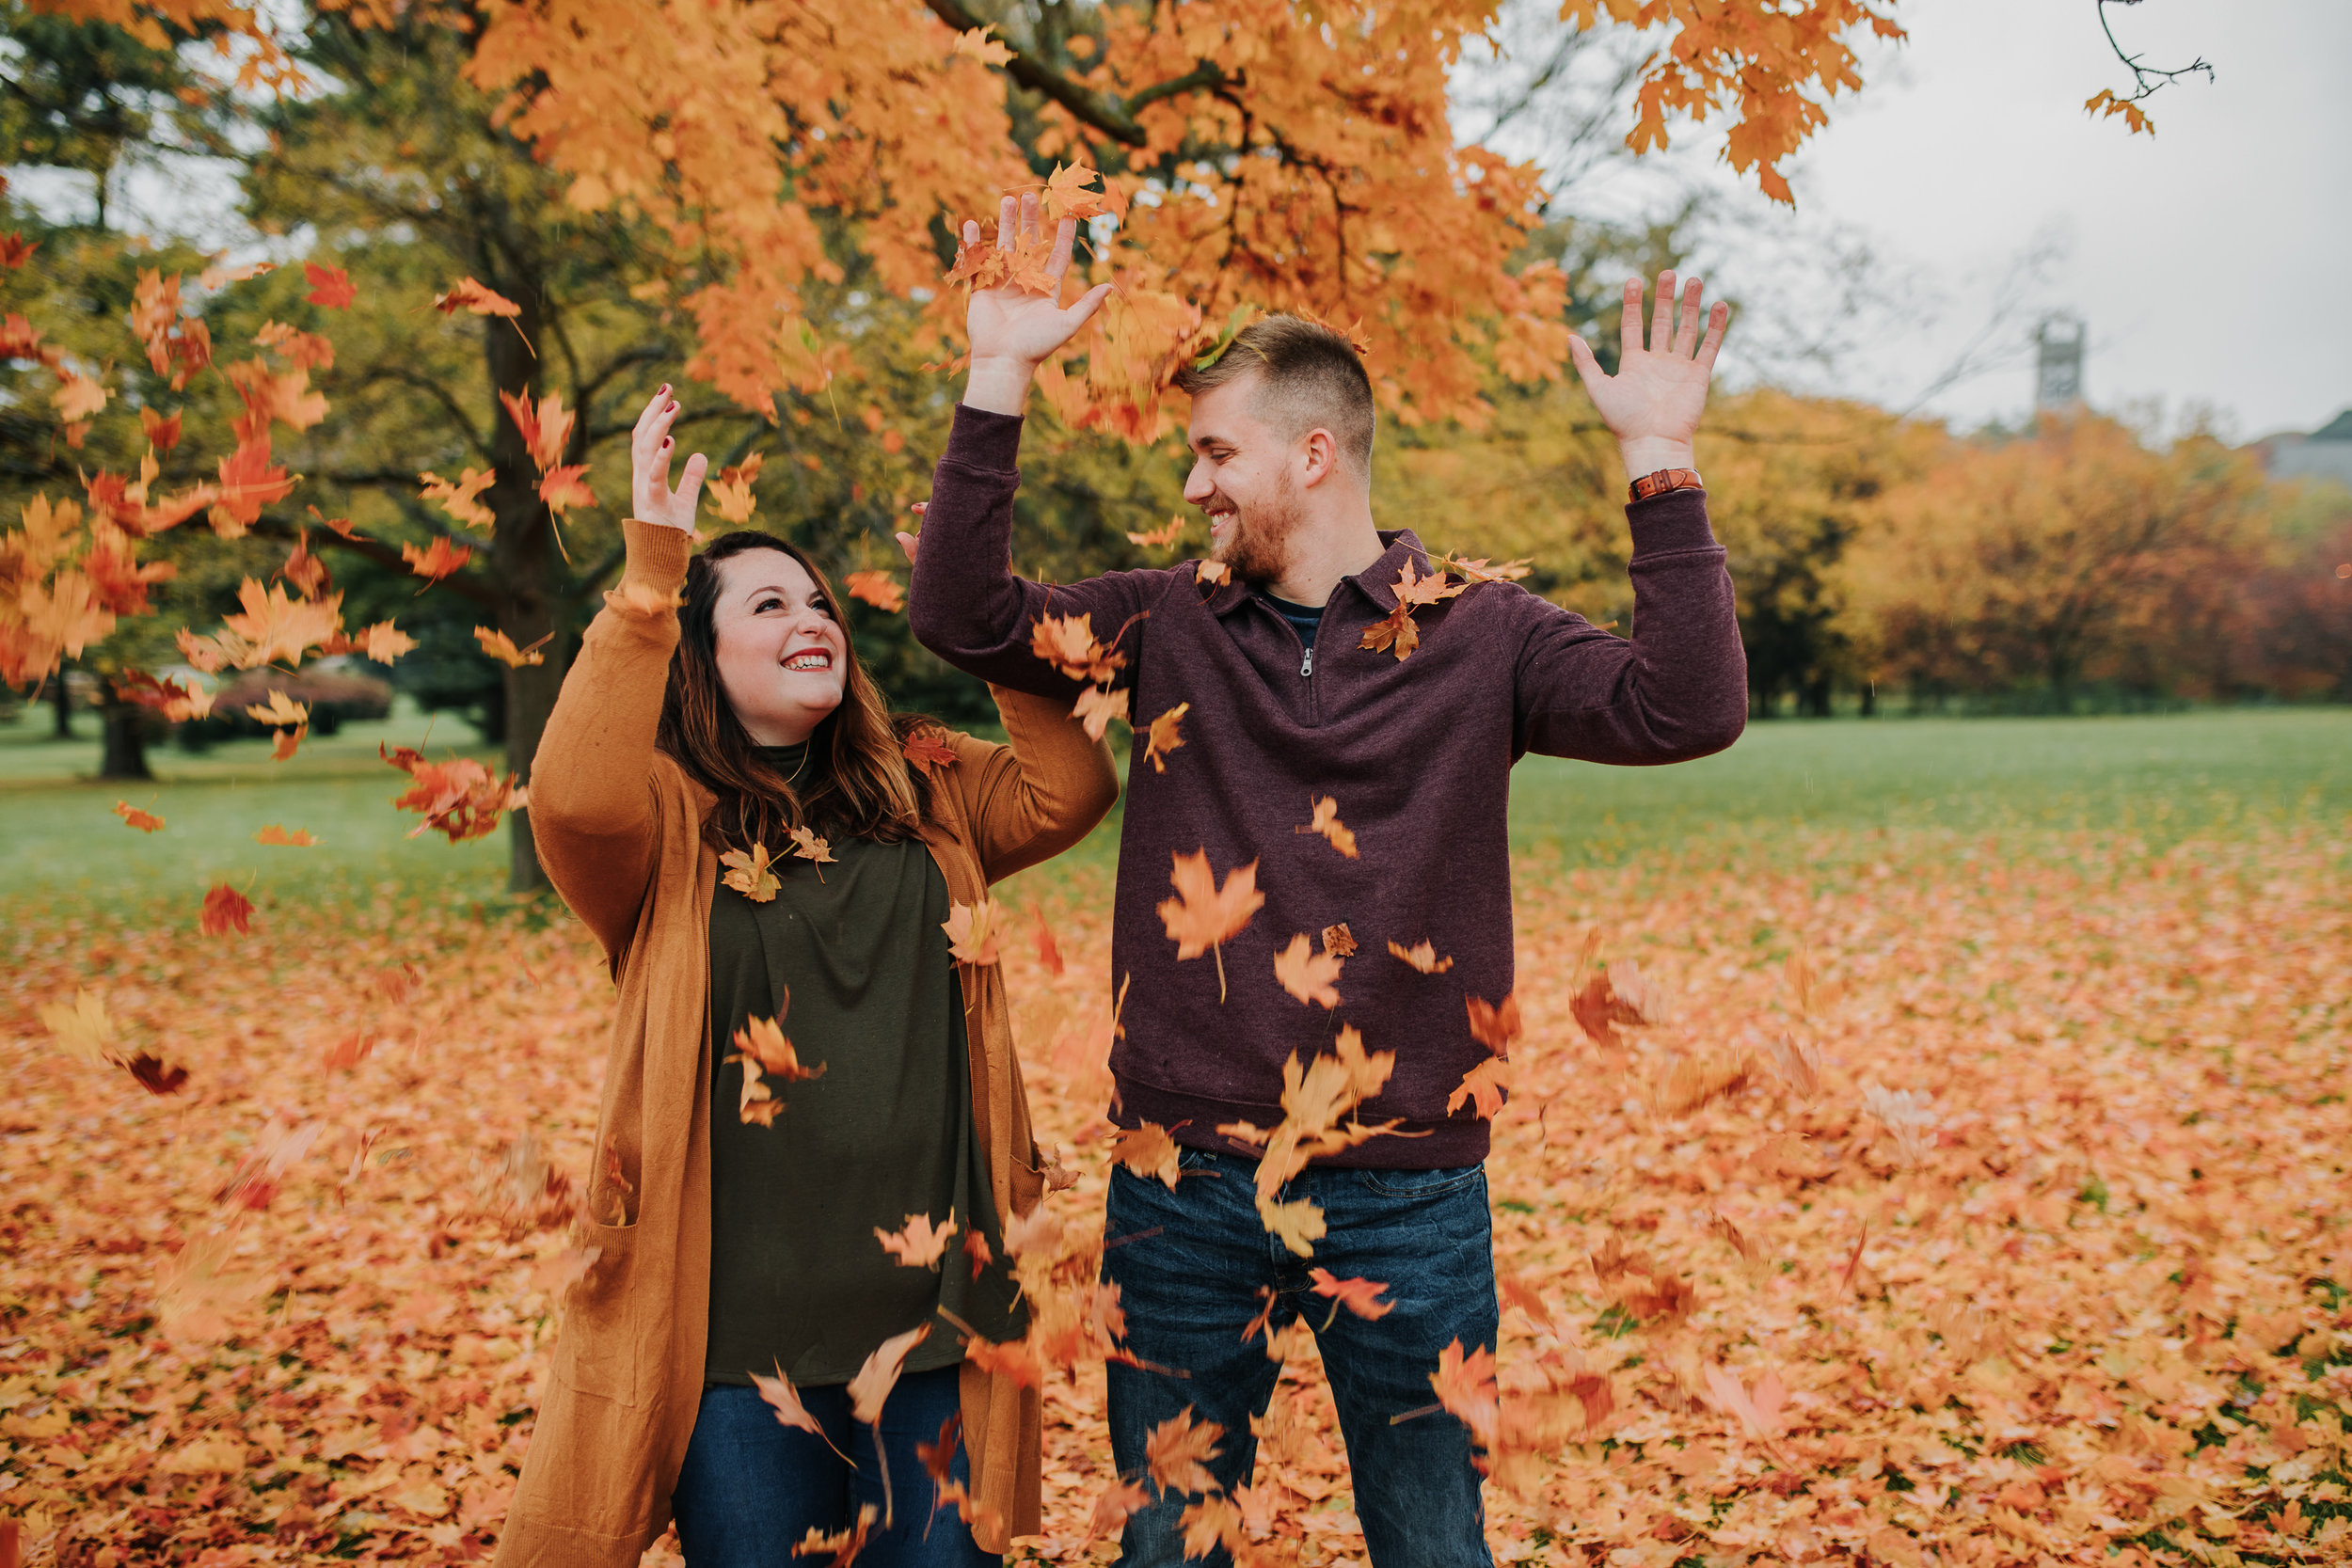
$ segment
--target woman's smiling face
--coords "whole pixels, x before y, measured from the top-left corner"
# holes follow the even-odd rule
[[[727,557],[716,564],[720,588],[713,610],[716,659],[723,688],[733,712],[755,742],[767,747],[803,742],[842,701],[849,653],[846,632],[830,612],[811,576],[798,561],[779,550],[760,548]]]

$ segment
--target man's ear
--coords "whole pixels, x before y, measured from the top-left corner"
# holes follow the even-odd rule
[[[1335,436],[1328,430],[1318,427],[1311,430],[1302,438],[1301,450],[1303,484],[1311,487],[1327,481],[1337,471],[1340,464],[1340,450]]]

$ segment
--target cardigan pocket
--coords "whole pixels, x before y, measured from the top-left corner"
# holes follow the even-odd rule
[[[575,1287],[563,1323],[556,1374],[577,1393],[628,1406],[637,1405],[639,1348],[634,1265],[638,1227],[595,1224],[588,1243],[601,1249],[596,1263]]]

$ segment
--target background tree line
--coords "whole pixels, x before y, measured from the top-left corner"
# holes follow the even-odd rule
[[[6,8],[0,137],[17,161],[83,175],[87,202],[8,200],[4,224],[36,246],[10,286],[69,352],[120,375],[135,399],[166,402],[161,373],[121,356],[142,269],[189,274],[186,308],[222,341],[246,341],[265,319],[324,326],[297,265],[205,288],[194,245],[152,239],[122,213],[124,182],[141,169],[225,171],[238,224],[279,260],[315,259],[348,270],[358,298],[332,321],[337,360],[313,373],[336,414],[279,446],[306,506],[274,508],[242,539],[184,528],[156,541],[179,575],[157,590],[164,613],[124,626],[81,661],[95,675],[167,660],[169,629],[216,621],[243,577],[271,578],[306,554],[330,569],[353,624],[391,616],[421,644],[390,673],[427,705],[461,709],[524,770],[576,637],[617,573],[624,438],[638,404],[697,353],[695,324],[644,215],[584,208],[463,73],[471,35],[436,21],[312,15],[291,41],[312,88],[276,99],[236,89],[171,49],[14,4]],[[1756,714],[1827,713],[1842,704],[2067,708],[2092,702],[2352,698],[2352,504],[2340,493],[2265,483],[2249,458],[2201,436],[2160,443],[2095,414],[2024,431],[1961,435],[1867,407],[1759,389],[1719,397],[1702,438],[1717,529],[1731,547]],[[758,459],[754,524],[789,534],[840,573],[898,567],[890,533],[926,492],[956,390],[930,300],[882,286],[849,210],[814,210],[832,265],[799,288],[800,311],[834,345],[819,389],[779,388],[773,420],[705,394],[683,432],[723,466]],[[1573,380],[1513,379],[1491,340],[1472,345],[1485,377],[1454,419],[1385,420],[1375,491],[1383,521],[1467,554],[1534,558],[1533,588],[1621,630],[1630,609],[1614,451]],[[1145,446],[1063,424],[1041,404],[1025,455],[1020,565],[1048,579],[1180,558],[1206,542],[1182,498],[1182,436]],[[1674,225],[1627,232],[1563,218],[1529,235],[1513,266],[1556,262],[1568,283],[1561,316],[1613,357],[1615,284],[1681,259]],[[134,469],[141,446],[103,420],[79,448],[60,438],[28,360],[0,367],[0,506],[15,507],[93,468]],[[899,702],[961,721],[986,715],[985,695],[912,643],[902,616],[858,605],[858,643]],[[463,537],[419,492],[421,469],[453,477],[485,469],[495,527],[464,568],[421,597],[398,546]],[[578,415],[564,458],[582,465],[601,504],[553,516],[501,396],[560,399]],[[1068,149],[1055,80],[1014,72],[1005,88],[1020,151],[1041,179]],[[432,294],[470,275],[520,306],[514,322],[433,312]],[[1025,25],[1049,59],[1082,55],[1067,8],[1042,0]],[[137,769],[141,710],[109,701],[109,768]],[[508,668],[480,652],[475,626],[544,646],[543,662]],[[235,400],[214,375],[170,396],[224,421]],[[1184,537],[1156,548],[1128,539],[1181,516]],[[516,880],[536,873],[518,833]]]

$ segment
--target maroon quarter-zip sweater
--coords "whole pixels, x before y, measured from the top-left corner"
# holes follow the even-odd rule
[[[1511,766],[1528,751],[1603,763],[1647,766],[1694,758],[1730,746],[1745,725],[1745,668],[1724,548],[1712,538],[1701,493],[1680,490],[1631,506],[1634,636],[1622,640],[1509,582],[1483,583],[1417,613],[1420,646],[1406,660],[1359,646],[1363,630],[1393,610],[1401,568],[1430,564],[1412,531],[1380,531],[1387,550],[1372,567],[1339,583],[1323,611],[1311,658],[1296,630],[1245,584],[1202,585],[1193,562],[1048,587],[1015,577],[1009,560],[1021,419],[960,406],[928,507],[910,610],[917,639],[949,663],[1004,688],[1072,698],[1081,687],[1031,652],[1030,632],[1040,615],[1088,615],[1098,637],[1117,636],[1139,745],[1130,766],[1114,923],[1113,984],[1129,986],[1112,1061],[1119,1125],[1159,1122],[1185,1143],[1240,1152],[1218,1125],[1278,1122],[1284,1060],[1329,1051],[1343,1024],[1359,1028],[1369,1050],[1397,1053],[1392,1078],[1359,1116],[1405,1125],[1327,1162],[1363,1167],[1441,1167],[1483,1160],[1489,1128],[1468,1102],[1449,1117],[1447,1098],[1486,1051],[1470,1037],[1465,998],[1503,999],[1516,986],[1506,820]],[[1156,907],[1171,895],[1172,857],[1204,849],[1218,881],[1253,862],[1265,906],[1222,949],[1226,999],[1211,955],[1182,961]],[[1359,945],[1336,980],[1337,1008],[1297,1001],[1276,981],[1274,958],[1295,937],[1344,922]],[[1183,743],[1159,769],[1144,760],[1139,732],[1180,703]],[[1331,797],[1359,852],[1353,860],[1304,828],[1319,797]],[[1426,940],[1452,967],[1428,975],[1389,954],[1390,941],[1408,949]]]

